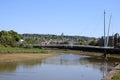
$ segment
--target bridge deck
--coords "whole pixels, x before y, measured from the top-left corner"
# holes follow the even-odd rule
[[[119,48],[107,47],[91,46],[77,45],[69,46],[71,45],[33,45],[33,47],[39,47],[52,48],[66,49],[75,50],[80,50],[84,51],[97,52],[104,52],[108,53],[119,54],[120,53],[120,49]]]

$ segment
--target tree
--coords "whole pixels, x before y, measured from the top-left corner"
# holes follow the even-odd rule
[[[119,48],[120,48],[120,42],[115,45]]]
[[[19,41],[22,37],[16,32],[12,30],[8,31],[8,32],[12,37],[13,38],[15,39],[13,40]]]
[[[22,38],[18,33],[12,30],[8,31],[2,30],[0,33],[0,44],[4,46],[10,46],[14,47],[17,46],[17,42]]]
[[[96,40],[92,40],[89,44],[89,45],[96,46],[98,45],[96,44],[98,44]]]

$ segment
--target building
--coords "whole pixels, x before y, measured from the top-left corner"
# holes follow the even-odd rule
[[[120,44],[120,37],[118,33],[114,34],[116,35],[109,36],[108,46],[111,47],[116,47],[119,42]],[[102,37],[98,39],[98,46],[104,46],[104,37]]]

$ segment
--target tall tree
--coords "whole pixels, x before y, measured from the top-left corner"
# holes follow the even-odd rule
[[[0,33],[0,44],[4,46],[17,46],[17,42],[21,39],[21,36],[16,32],[12,30],[8,31],[2,30]]]

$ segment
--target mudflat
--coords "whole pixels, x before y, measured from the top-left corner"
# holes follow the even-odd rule
[[[51,54],[45,53],[47,54],[43,53],[45,54],[41,53],[36,53],[38,54],[32,53],[18,53],[20,54],[16,53],[11,53],[13,54],[0,54],[0,62],[7,62],[18,61],[16,62],[20,61],[31,60],[37,59],[41,59],[49,57],[58,56],[58,54]]]

